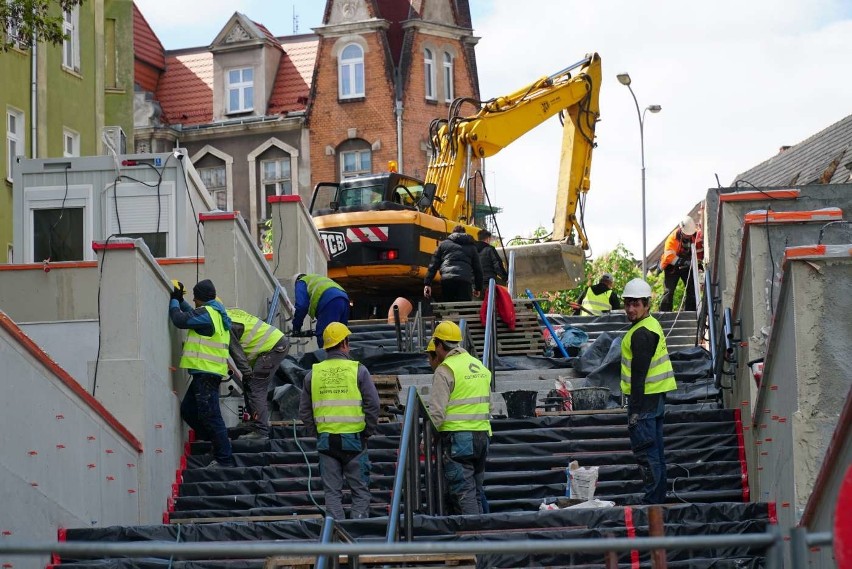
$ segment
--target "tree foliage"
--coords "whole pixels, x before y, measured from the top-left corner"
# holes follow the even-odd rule
[[[63,23],[63,13],[81,5],[84,0],[0,0],[0,24],[4,33],[0,37],[0,52],[4,52],[15,46],[26,49],[32,46],[33,42],[44,42],[55,45],[61,44],[65,37]]]

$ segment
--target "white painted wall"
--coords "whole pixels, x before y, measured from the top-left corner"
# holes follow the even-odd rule
[[[58,365],[64,369],[89,392],[91,392],[91,380],[88,369],[90,362],[96,359],[98,344],[98,320],[81,320],[77,321],[31,323],[18,323],[21,329],[46,352]]]

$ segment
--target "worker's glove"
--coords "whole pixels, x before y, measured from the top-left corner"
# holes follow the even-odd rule
[[[184,284],[181,282],[176,280],[172,280],[173,288],[170,295],[170,299],[177,300],[180,304],[184,299],[184,295],[186,291]]]
[[[688,261],[681,257],[677,257],[674,262],[673,265],[675,269],[680,269],[687,266],[688,265]]]
[[[638,423],[639,419],[639,415],[635,413],[629,416],[628,424],[628,428],[635,428],[635,427]]]

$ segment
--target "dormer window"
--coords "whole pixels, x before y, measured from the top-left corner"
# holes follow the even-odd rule
[[[227,72],[227,87],[228,101],[227,114],[233,114],[249,112],[253,110],[253,94],[254,88],[253,69],[249,66],[248,68],[232,69]]]
[[[364,72],[364,57],[363,50],[358,44],[349,44],[342,50],[339,60],[339,97],[342,99],[365,97]]]

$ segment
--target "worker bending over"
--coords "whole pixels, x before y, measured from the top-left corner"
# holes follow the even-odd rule
[[[279,329],[238,308],[228,308],[227,313],[231,320],[229,351],[235,365],[242,375],[242,380],[246,410],[249,416],[248,421],[250,431],[239,436],[238,439],[261,440],[269,437],[268,389],[270,382],[289,350],[289,341]]]
[[[660,261],[660,268],[664,273],[664,293],[660,302],[660,312],[671,312],[673,308],[674,293],[679,281],[683,281],[685,286],[684,297],[684,310],[691,311],[696,311],[696,301],[693,281],[694,277],[691,264],[692,247],[695,246],[698,230],[696,223],[691,216],[686,216],[678,225],[676,229],[667,237]],[[703,247],[700,247],[701,255],[696,257],[699,262],[703,260]]]
[[[441,436],[443,447],[442,460],[449,498],[449,513],[454,514],[474,515],[483,513],[484,492],[483,483],[491,431],[490,412],[491,372],[480,362],[459,345],[462,339],[460,327],[450,321],[442,321],[435,328],[432,340],[437,360],[437,364],[430,393],[429,412],[432,421]]]
[[[231,321],[224,306],[216,299],[216,290],[211,280],[205,279],[197,283],[193,289],[194,310],[184,299],[185,288],[182,283],[174,280],[169,307],[169,315],[172,323],[176,328],[189,330],[178,367],[188,370],[192,380],[180,406],[181,418],[194,430],[198,437],[212,442],[214,459],[209,463],[208,469],[236,465],[226,427],[222,417],[219,399],[219,390],[221,378],[228,375],[228,350]]]
[[[613,290],[614,282],[612,275],[608,273],[604,273],[600,278],[598,283],[587,288],[578,299],[576,304],[579,304],[574,313],[576,316],[582,313],[597,316],[622,308],[618,297],[617,293]]]
[[[316,320],[315,334],[320,348],[324,348],[323,339],[325,328],[332,322],[348,323],[350,304],[348,296],[344,289],[334,281],[324,276],[313,274],[298,274],[295,280],[295,307],[292,325],[294,335],[300,335],[303,322],[306,316]]]
[[[351,519],[367,518],[369,514],[370,492],[370,465],[366,442],[376,431],[380,404],[376,388],[367,369],[349,356],[349,330],[343,323],[333,322],[324,329],[324,342],[328,355],[327,360],[313,365],[305,380],[300,402],[299,416],[310,433],[316,435],[320,471],[325,493],[325,505],[328,512],[336,521],[345,519],[342,501],[343,480],[347,482],[352,494]]]
[[[643,482],[643,504],[663,504],[666,496],[666,466],[664,452],[663,428],[665,405],[665,393],[677,389],[672,363],[669,358],[664,334],[661,325],[650,313],[651,287],[644,280],[637,278],[627,283],[623,292],[624,305],[627,318],[632,324],[621,342],[621,392],[628,397],[628,428],[631,448],[638,465]]]

